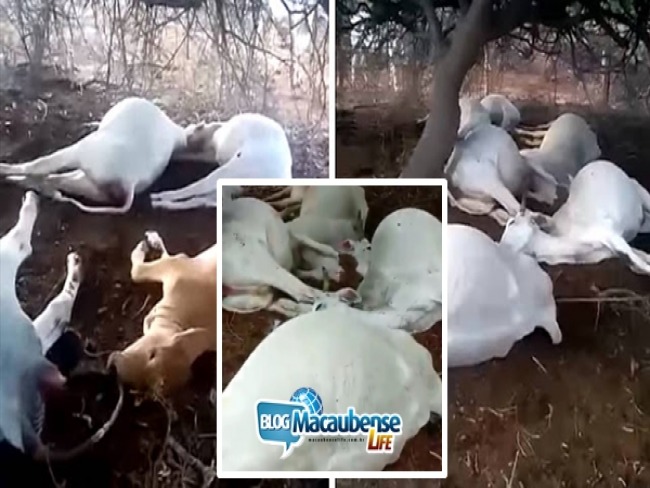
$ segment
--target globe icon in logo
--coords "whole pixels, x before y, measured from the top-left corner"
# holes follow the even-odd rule
[[[291,397],[289,402],[302,403],[311,415],[319,415],[323,413],[323,406],[321,398],[313,388],[303,387],[295,391]]]

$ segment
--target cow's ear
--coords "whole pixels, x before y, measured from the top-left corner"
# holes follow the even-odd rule
[[[352,252],[354,248],[352,241],[350,239],[346,239],[339,244],[339,250],[345,252]]]
[[[178,357],[183,356],[189,360],[188,365],[191,365],[206,349],[210,343],[209,338],[209,333],[207,330],[198,328],[191,328],[175,334],[171,342],[167,347],[168,348],[176,353]]]
[[[343,288],[337,291],[336,293],[339,299],[343,302],[350,305],[356,305],[361,303],[361,298],[357,291],[352,288],[348,287],[347,288]]]

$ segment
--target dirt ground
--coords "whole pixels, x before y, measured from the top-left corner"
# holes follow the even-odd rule
[[[449,422],[449,477],[446,481],[346,480],[337,482],[338,486],[390,487],[394,486],[495,487],[650,487],[650,310],[630,310],[629,306],[599,306],[594,303],[558,303],[559,321],[564,337],[561,345],[553,347],[545,334],[538,331],[519,343],[505,360],[495,360],[477,367],[455,369],[449,372],[450,417]],[[413,122],[418,114],[404,114],[389,106],[339,111],[337,126],[337,175],[351,177],[371,175],[379,177],[395,176],[420,134]],[[592,113],[581,107],[570,108],[586,115],[597,131],[604,157],[614,161],[650,189],[650,120],[618,113]],[[594,296],[593,288],[625,288],[646,296],[650,295],[650,278],[633,274],[618,260],[610,260],[594,266],[556,266],[547,268],[555,284],[555,294],[558,298]],[[448,222],[471,224],[497,238],[501,232],[496,223],[485,217],[474,218],[450,208]],[[536,106],[522,110],[525,125],[550,121],[557,113],[557,108]],[[635,241],[638,247],[649,250],[650,239],[646,236]]]
[[[223,383],[224,389],[246,359],[270,331],[275,320],[283,320],[282,316],[267,312],[260,312],[252,314],[236,314],[223,310]],[[379,186],[366,186],[365,190],[369,209],[365,232],[367,237],[371,238],[382,219],[395,210],[407,207],[421,208],[442,219],[441,192],[440,187],[414,187],[402,188]],[[407,443],[399,461],[386,468],[390,470],[440,470],[442,453],[441,434],[439,430],[423,428],[417,435]],[[431,352],[435,369],[441,373],[441,337],[437,326],[414,337]],[[357,287],[359,276],[347,275],[332,290],[345,286]]]
[[[66,254],[71,250],[80,251],[85,267],[85,275],[72,316],[71,327],[80,332],[86,343],[86,349],[96,356],[95,367],[103,367],[108,352],[122,348],[141,335],[142,319],[160,297],[160,287],[155,285],[134,285],[130,279],[130,252],[148,230],[156,230],[161,234],[171,253],[183,252],[192,255],[212,245],[216,234],[216,215],[214,209],[168,212],[154,210],[140,198],[128,216],[85,214],[72,206],[42,199],[33,237],[33,253],[20,270],[17,286],[17,294],[26,312],[33,318],[60,289],[65,272]],[[200,475],[187,463],[169,450],[162,449],[167,439],[171,437],[207,467],[214,466],[216,430],[216,413],[209,394],[216,381],[216,353],[207,353],[195,363],[193,381],[164,405],[160,401],[127,394],[123,408],[116,423],[103,440],[87,454],[65,465],[53,465],[50,473],[46,468],[22,472],[22,482],[45,488],[52,486],[72,488],[133,487],[188,487],[201,485]],[[80,123],[100,118],[111,98],[89,91],[71,90],[69,84],[51,83],[42,95],[48,106],[24,98],[17,92],[0,92],[0,161],[21,162],[64,146],[78,139],[85,132]],[[46,421],[44,439],[59,446],[69,447],[87,436],[90,430],[83,420],[50,412]],[[0,182],[0,233],[4,233],[15,224],[23,193],[22,189]],[[178,187],[206,174],[211,168],[180,162],[162,176],[153,191]],[[265,487],[289,486],[284,480],[262,482]],[[244,481],[236,481],[237,486],[247,486]]]

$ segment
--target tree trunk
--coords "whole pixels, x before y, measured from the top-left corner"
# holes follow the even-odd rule
[[[610,61],[608,52],[603,51],[601,58],[602,79],[603,93],[602,92],[601,106],[606,109],[609,105],[611,86],[611,80]]]
[[[491,50],[489,49],[489,45],[485,45],[483,51],[483,96],[487,96],[491,91],[491,81],[490,77],[491,73]]]
[[[335,36],[336,53],[335,64],[336,62],[337,90],[344,90],[350,77],[351,63],[353,62],[351,54],[352,51],[351,46],[351,37],[350,33],[346,31]]]
[[[404,93],[405,97],[404,98],[409,107],[412,106],[416,106],[420,105],[421,99],[421,75],[422,73],[420,64],[414,57],[409,64],[409,74],[408,83],[406,86],[406,90]]]
[[[407,165],[402,172],[400,178],[443,178],[443,168],[453,149],[456,139],[459,124],[460,112],[458,104],[459,94],[464,78],[474,63],[488,37],[491,0],[475,0],[471,5],[468,12],[454,31],[450,48],[440,60],[435,68],[428,118],[423,132]]]

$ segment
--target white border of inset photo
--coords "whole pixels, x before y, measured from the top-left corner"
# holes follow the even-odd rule
[[[447,350],[447,228],[448,221],[447,200],[447,183],[445,179],[373,179],[220,179],[217,185],[217,246],[220,263],[222,252],[221,239],[222,217],[221,207],[224,186],[237,186],[241,187],[258,186],[418,186],[440,186],[442,191],[441,199],[443,231],[442,256],[443,267],[442,271],[443,281],[442,286],[443,310],[442,331],[442,369],[441,373],[443,389],[442,442],[442,471],[259,471],[225,472],[221,470],[223,452],[220,426],[222,422],[220,405],[222,401],[223,386],[222,349],[222,309],[219,305],[222,301],[222,288],[218,285],[217,328],[217,388],[216,392],[217,424],[217,477],[227,479],[290,479],[353,478],[378,479],[442,479],[447,477],[448,469],[448,383]],[[217,266],[217,283],[222,283],[222,268]]]

